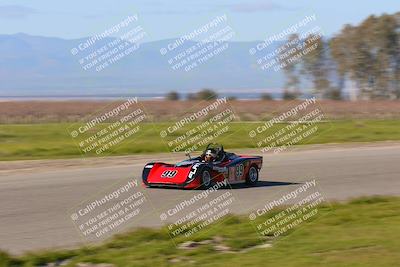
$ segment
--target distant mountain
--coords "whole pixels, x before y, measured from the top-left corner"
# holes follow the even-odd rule
[[[100,72],[91,69],[87,71],[83,70],[78,61],[80,57],[71,55],[71,49],[76,47],[86,39],[67,40],[58,38],[43,37],[24,34],[15,34],[13,35],[0,35],[0,96],[11,95],[94,95],[117,94],[146,93],[156,92],[161,93],[171,90],[183,92],[195,91],[201,88],[212,88],[227,91],[232,90],[243,91],[247,89],[282,88],[283,82],[283,76],[280,72],[260,70],[256,62],[256,57],[249,55],[249,49],[259,42],[229,42],[229,48],[198,67],[188,72],[184,70],[173,70],[167,61],[169,57],[163,56],[158,51],[174,40],[165,40],[143,43],[138,50]],[[92,48],[98,48],[114,39],[108,38],[95,44]],[[193,45],[195,42],[186,42],[180,49],[180,51]],[[272,44],[269,50],[276,48],[280,43]]]

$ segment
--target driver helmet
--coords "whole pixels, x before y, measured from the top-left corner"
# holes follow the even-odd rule
[[[211,162],[215,160],[217,155],[216,151],[213,149],[208,149],[205,154],[205,161],[207,162]]]

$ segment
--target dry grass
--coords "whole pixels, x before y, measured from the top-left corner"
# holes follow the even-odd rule
[[[95,113],[102,110],[112,102],[110,101],[6,101],[0,103],[0,123],[34,123],[57,122],[68,122],[79,121],[91,114]],[[332,119],[400,119],[400,101],[360,101],[356,102],[342,101],[320,101],[319,105],[325,114],[325,118]],[[254,121],[263,119],[277,115],[302,101],[274,101],[246,100],[244,101],[231,101],[230,104],[241,120],[248,121]],[[148,116],[155,121],[166,121],[173,120],[176,116],[192,109],[197,103],[193,101],[159,101],[154,100],[141,102]]]

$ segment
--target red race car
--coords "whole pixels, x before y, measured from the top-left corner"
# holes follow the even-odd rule
[[[254,185],[258,182],[259,172],[262,166],[263,157],[259,156],[253,156],[237,155],[233,153],[225,152],[222,145],[216,144],[209,144],[203,153],[199,157],[191,158],[189,154],[189,159],[175,164],[171,164],[159,162],[153,162],[146,164],[143,170],[142,177],[144,185],[151,187],[165,187],[188,188],[200,188],[207,189],[217,183],[226,182],[231,184],[240,182],[244,182],[250,185]]]

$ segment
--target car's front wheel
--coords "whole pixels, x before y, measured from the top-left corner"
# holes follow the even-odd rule
[[[246,179],[246,184],[253,185],[257,184],[259,177],[259,172],[257,167],[253,165],[252,165],[249,170]]]
[[[209,169],[207,168],[206,168],[202,171],[201,176],[201,186],[203,189],[207,189],[211,187],[212,185],[212,177]]]

